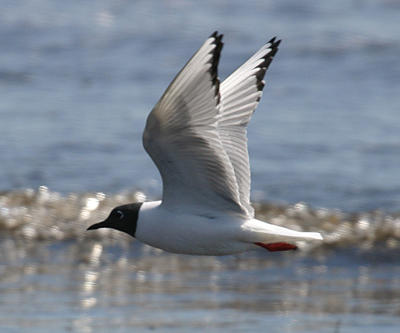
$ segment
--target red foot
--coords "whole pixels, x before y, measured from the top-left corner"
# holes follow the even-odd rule
[[[257,242],[253,244],[255,244],[264,248],[271,252],[280,251],[297,250],[298,246],[283,242],[271,243],[267,244],[259,242]]]

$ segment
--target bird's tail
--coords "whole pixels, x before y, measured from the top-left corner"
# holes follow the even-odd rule
[[[252,219],[244,224],[242,227],[246,232],[247,240],[252,242],[256,245],[261,246],[271,251],[282,251],[295,249],[298,247],[294,244],[299,241],[322,241],[323,239],[322,235],[317,232],[301,232],[271,224],[256,219]]]

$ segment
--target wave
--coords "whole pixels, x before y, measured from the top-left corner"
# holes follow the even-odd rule
[[[91,224],[105,218],[113,207],[126,203],[145,200],[146,196],[141,191],[130,191],[107,195],[103,193],[73,193],[65,195],[49,190],[46,186],[42,186],[37,189],[14,190],[0,193],[0,228],[2,237],[9,237],[34,241],[55,241],[76,240],[80,241],[88,239],[117,242],[130,242],[130,237],[114,230],[104,229],[94,232],[86,232],[86,228]],[[396,249],[400,247],[400,213],[388,214],[379,210],[367,212],[346,213],[336,209],[312,208],[305,203],[301,202],[291,205],[281,205],[270,203],[254,203],[257,217],[262,220],[278,225],[301,231],[314,231],[322,233],[325,241],[317,244],[298,244],[303,250],[320,249],[333,247],[358,248],[362,250],[367,250],[375,248],[386,249]]]

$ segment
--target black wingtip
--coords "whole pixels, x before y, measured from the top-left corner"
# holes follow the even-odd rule
[[[263,57],[264,61],[258,65],[259,70],[256,75],[257,81],[257,88],[259,91],[263,90],[264,86],[265,86],[264,77],[267,70],[273,58],[277,52],[278,51],[278,47],[281,42],[281,40],[276,40],[276,37],[274,37],[267,42],[272,45],[268,46],[271,50]]]
[[[277,40],[279,41],[273,41],[275,42],[271,43],[271,50],[265,57],[266,62],[267,62],[266,66],[268,67],[273,58],[277,52],[278,51],[278,47],[281,41],[282,40]]]
[[[214,31],[210,36],[209,38],[213,38],[212,37],[216,38],[218,35],[218,31]]]
[[[216,31],[212,34],[211,34],[210,38],[214,38],[213,44],[215,44],[215,48],[213,50],[213,56],[211,60],[211,65],[210,72],[212,80],[212,82],[215,88],[215,96],[217,96],[217,102],[219,105],[220,99],[219,86],[220,82],[218,76],[218,67],[221,51],[223,47],[223,41],[222,43],[223,34],[218,34],[218,31]]]

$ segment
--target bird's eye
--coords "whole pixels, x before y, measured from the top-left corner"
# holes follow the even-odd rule
[[[122,211],[118,210],[116,212],[120,220],[124,218],[124,215]]]

